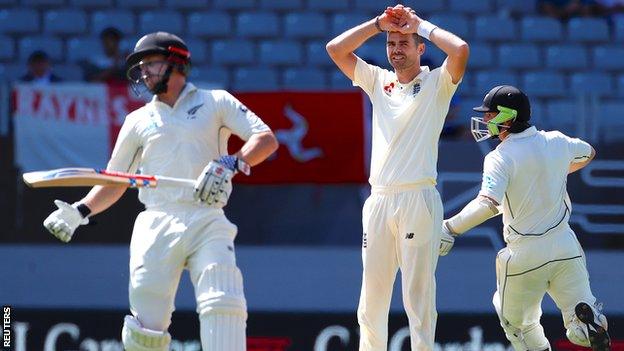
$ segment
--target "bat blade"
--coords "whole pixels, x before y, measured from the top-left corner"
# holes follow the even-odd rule
[[[87,187],[99,185],[129,187],[133,188],[162,186],[171,187],[192,187],[195,180],[166,177],[116,172],[90,168],[62,168],[57,169],[24,173],[23,178],[24,182],[30,187],[34,188],[51,187]]]

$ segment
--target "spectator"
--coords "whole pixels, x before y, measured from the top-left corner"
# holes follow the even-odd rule
[[[469,116],[461,116],[461,107],[462,103],[461,99],[458,95],[454,95],[451,100],[450,104],[441,135],[441,138],[448,140],[459,140],[472,138],[472,135],[466,127],[466,118]]]
[[[598,7],[595,0],[538,0],[538,11],[544,15],[565,21],[572,17],[591,16],[597,15],[598,11]]]
[[[32,52],[28,59],[28,72],[20,78],[20,81],[43,85],[56,82],[62,81],[61,78],[52,73],[49,58],[46,52],[39,50]]]
[[[93,56],[91,60],[85,64],[85,76],[88,81],[99,82],[126,82],[125,71],[125,54],[121,52],[120,46],[120,42],[122,38],[122,34],[117,28],[111,27],[106,27],[100,34],[100,38],[103,50],[103,56]]]

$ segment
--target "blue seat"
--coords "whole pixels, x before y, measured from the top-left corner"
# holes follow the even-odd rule
[[[385,48],[385,41],[375,40],[370,40],[362,46],[356,50],[356,54],[361,58],[367,62],[374,65],[382,67],[389,68],[389,65]]]
[[[44,30],[46,33],[59,34],[80,34],[86,31],[87,27],[87,18],[84,12],[79,10],[61,10],[57,11],[49,11],[44,14]]]
[[[624,48],[620,45],[614,45],[610,46],[604,45],[606,46],[600,46],[594,47],[593,52],[593,62],[594,68],[601,70],[624,70]]]
[[[224,65],[233,65],[250,64],[255,61],[254,46],[252,42],[247,40],[233,39],[227,39],[225,40],[217,40],[212,43],[211,58],[212,63]]]
[[[568,25],[567,37],[569,41],[586,43],[587,42],[605,42],[609,41],[609,28],[606,20],[599,18],[593,18],[577,17],[569,20]]]
[[[624,40],[624,17],[620,16],[618,16],[613,19],[614,34],[615,38],[614,39],[619,42],[623,42]]]
[[[470,43],[470,54],[468,64],[468,68],[482,68],[486,69],[494,67],[494,51],[490,45],[486,43],[480,42]],[[425,56],[427,53],[432,47],[428,47]]]
[[[0,33],[17,33],[22,34],[38,32],[40,30],[39,21],[39,15],[37,11],[31,9],[19,8],[7,9],[0,10]]]
[[[429,20],[433,23],[463,38],[468,38],[471,34],[470,26],[467,17],[461,14],[457,13],[451,13],[447,14],[436,14],[431,16]]]
[[[276,40],[274,41],[265,41],[260,43],[260,52],[259,59],[261,64],[276,65],[300,65],[303,61],[303,54],[301,44],[295,41]]]
[[[173,9],[190,10],[202,10],[206,8],[206,0],[166,0],[165,3],[166,6]]]
[[[372,11],[379,13],[387,7],[389,6],[391,7],[395,5],[397,1],[387,0],[355,0],[355,10]]]
[[[293,13],[286,15],[284,20],[285,32],[286,37],[293,38],[326,38],[328,32],[327,21],[325,16],[319,13],[311,13]]]
[[[185,39],[185,44],[186,43],[191,53],[191,60],[192,64],[202,65],[202,64],[207,62],[209,58],[207,48],[206,42],[200,39],[190,38]]]
[[[306,52],[307,64],[313,66],[329,66],[333,67],[334,64],[327,52],[325,47],[326,43],[325,41],[311,41],[306,46]]]
[[[429,64],[434,67],[429,67],[432,69],[441,65],[447,56],[443,51],[434,45],[429,45],[425,51],[424,55],[421,58],[421,65]]]
[[[31,53],[37,50],[44,50],[53,61],[59,61],[63,59],[63,48],[62,41],[58,37],[44,36],[35,36],[31,37],[24,37],[19,42],[19,57],[25,61]]]
[[[316,90],[321,91],[327,88],[325,73],[324,70],[312,68],[291,68],[284,71],[283,88],[293,90]]]
[[[340,13],[333,16],[331,20],[331,37],[336,36],[347,30],[360,24],[370,19],[370,16],[360,13]]]
[[[485,96],[485,94],[495,86],[504,85],[512,85],[518,87],[519,85],[519,81],[517,75],[510,71],[500,70],[490,70],[486,71],[482,71],[477,73],[475,79],[475,94]]]
[[[553,71],[530,71],[532,72],[525,73],[522,80],[522,88],[530,97],[545,98],[551,98],[566,96],[566,87],[564,77],[560,74]]]
[[[499,55],[499,64],[501,68],[508,69],[529,69],[539,67],[541,62],[537,46],[529,44],[504,44],[500,46],[498,51]]]
[[[134,0],[132,1],[117,1],[117,6],[121,8],[142,9],[158,9],[160,5],[160,1],[158,0]]]
[[[546,109],[545,105],[537,99],[533,99],[530,103],[531,112],[531,116],[530,118],[531,124],[536,125],[538,130],[543,129],[548,127],[548,123],[545,117],[546,113]]]
[[[113,0],[70,0],[70,4],[76,7],[83,8],[93,9],[94,8],[109,8],[113,6]]]
[[[52,71],[58,76],[62,78],[64,81],[71,82],[78,82],[84,80],[84,75],[82,67],[76,64],[60,64],[52,66]]]
[[[578,118],[580,118],[579,113],[580,109],[577,101],[573,100],[553,100],[547,103],[545,121],[546,119],[547,128],[557,130],[570,135],[576,134],[576,127]]]
[[[617,77],[617,79],[618,95],[622,97],[624,97],[624,74],[622,74]]]
[[[203,37],[226,37],[232,35],[232,22],[230,19],[230,15],[226,12],[218,11],[220,12],[193,12],[188,16],[187,25],[187,32],[192,35]]]
[[[255,5],[255,0],[238,0],[234,1],[228,0],[213,0],[213,6],[215,9],[230,10],[249,10],[254,9]]]
[[[573,94],[579,92],[589,94],[594,94],[602,96],[607,96],[616,95],[616,90],[614,89],[614,85],[610,75],[604,73],[594,72],[585,72],[581,73],[576,73],[572,74],[570,84],[571,93]]]
[[[145,34],[160,31],[164,31],[181,36],[184,29],[184,20],[181,14],[176,12],[159,10],[157,11],[144,11],[139,17],[139,31]]]
[[[298,10],[303,8],[303,0],[260,0],[260,8],[264,9],[281,11],[288,10]],[[313,1],[316,2],[318,1]]]
[[[469,1],[461,0],[449,0],[450,12],[457,12],[469,14],[479,14],[488,13],[492,12],[492,0],[473,0]]]
[[[93,13],[91,18],[92,26],[92,33],[95,35],[99,35],[103,29],[110,27],[114,27],[121,31],[124,35],[135,34],[135,18],[131,11],[123,10],[108,10],[106,11],[97,11]]]
[[[473,108],[481,105],[484,97],[474,96],[469,96],[460,98],[458,103],[459,105],[459,110],[457,119],[464,121],[467,128],[470,128],[470,117],[482,117],[484,113],[474,111]]]
[[[576,44],[561,44],[559,45],[554,45],[546,47],[546,67],[558,70],[565,70],[586,69],[589,63],[587,50],[583,46]]]
[[[537,0],[496,0],[496,8],[499,13],[514,14],[527,15],[536,12],[536,6]]]
[[[10,60],[14,58],[15,54],[15,48],[14,50],[15,45],[14,41],[11,37],[4,35],[0,35],[0,60]]]
[[[523,40],[534,42],[550,42],[561,41],[563,37],[563,27],[560,21],[550,17],[541,16],[537,17],[526,17],[521,20],[521,33]]]
[[[267,38],[276,36],[279,32],[279,21],[276,14],[267,12],[245,12],[237,16],[236,21],[236,31],[239,36],[253,38]]]
[[[39,6],[45,7],[50,6],[64,5],[64,0],[23,0],[20,2],[24,5]]]
[[[269,68],[240,68],[235,71],[234,78],[234,90],[239,91],[273,91],[278,89],[278,75],[276,70]]]
[[[99,38],[95,37],[76,37],[70,39],[67,43],[67,61],[72,62],[80,62],[88,59],[94,56],[98,56],[103,55],[103,49]]]
[[[601,133],[602,139],[607,142],[621,142],[624,138],[624,104],[620,101],[614,101],[612,102],[606,102],[599,105],[598,110],[598,118],[600,119]]]
[[[349,5],[349,0],[317,0],[313,1],[308,1],[308,8],[315,10],[325,11],[338,10],[344,10],[348,9]]]
[[[347,77],[340,71],[337,69],[331,71],[330,76],[330,88],[333,90],[355,90],[360,88],[354,87],[351,80]]]
[[[0,81],[11,81],[9,82],[17,81],[22,76],[26,74],[27,68],[25,63],[11,63],[7,64],[0,64]]]
[[[496,16],[485,15],[477,18],[475,22],[475,38],[482,40],[503,41],[512,41],[516,39],[517,33],[517,23],[511,18]]]
[[[202,65],[192,66],[190,72],[189,79],[194,82],[197,86],[214,89],[216,88],[223,89],[229,89],[230,80],[229,76],[229,72],[227,68],[220,66],[209,65],[209,66]]]

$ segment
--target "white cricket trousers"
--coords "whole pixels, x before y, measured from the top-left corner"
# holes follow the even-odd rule
[[[228,220],[221,209],[215,209],[193,204],[176,204],[157,209],[151,208],[140,213],[136,219],[130,246],[130,272],[129,295],[131,311],[145,328],[166,332],[171,322],[171,315],[174,310],[174,301],[182,271],[187,268],[194,286],[198,312],[200,316],[202,347],[203,351],[245,350],[246,305],[242,285],[242,276],[236,265],[233,242],[238,228]]]
[[[581,300],[593,306],[596,300],[591,291],[584,253],[574,233],[566,222],[548,234],[538,237],[525,237],[511,243],[499,252],[496,259],[497,290],[492,300],[507,335],[519,330],[527,341],[542,339],[546,341],[540,322],[542,299],[547,292],[561,311],[566,329],[575,315],[574,308]]]
[[[363,271],[362,285],[358,311],[358,320],[360,327],[359,351],[387,351],[388,333],[388,316],[394,282],[398,269],[401,269],[403,303],[409,322],[412,351],[433,350],[437,316],[435,300],[436,286],[434,274],[438,260],[443,212],[442,204],[439,194],[433,185],[429,183],[397,187],[373,187],[371,196],[366,200],[363,209],[363,245],[362,249]]]

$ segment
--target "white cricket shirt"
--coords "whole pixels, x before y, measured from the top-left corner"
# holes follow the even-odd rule
[[[173,107],[158,100],[156,96],[147,104],[127,115],[119,134],[107,169],[116,171],[129,172],[139,171],[144,174],[194,179],[198,177],[205,166],[211,161],[227,153],[227,139],[232,132],[244,140],[248,140],[252,134],[269,131],[269,127],[228,92],[221,90],[209,90],[197,89],[194,85],[187,83]],[[169,188],[140,188],[138,199],[148,207],[159,206],[175,202],[193,203],[193,189]]]
[[[353,84],[362,88],[370,98],[373,107],[371,165],[369,183],[374,186],[401,186],[428,181],[436,185],[437,171],[438,142],[451,99],[459,84],[453,84],[451,75],[446,68],[446,60],[442,66],[431,71],[424,65],[420,74],[407,84],[400,84],[395,73],[367,63],[361,59],[357,58]]]
[[[539,131],[533,126],[520,133],[511,134],[485,157],[483,177],[480,194],[492,198],[503,206],[504,239],[508,244],[521,238],[540,236],[567,224],[572,209],[566,187],[567,177],[570,164],[587,160],[591,154],[591,146],[582,140],[569,137],[558,131]]]

